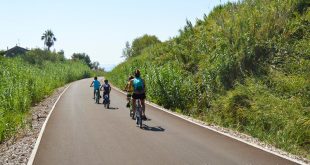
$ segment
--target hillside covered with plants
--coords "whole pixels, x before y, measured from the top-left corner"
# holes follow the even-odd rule
[[[54,53],[46,50],[34,49],[25,54],[15,58],[8,58],[0,56],[0,143],[12,136],[19,130],[31,123],[27,123],[27,118],[30,116],[29,111],[30,107],[52,93],[55,89],[73,81],[91,76],[92,72],[85,62],[81,62],[80,60],[69,60],[65,59],[62,52]]]
[[[124,52],[125,60],[105,76],[115,85],[123,88],[129,75],[131,75],[135,69],[139,68],[147,86],[147,99],[174,111],[195,117],[201,120],[237,130],[249,134],[277,147],[298,155],[310,158],[310,12],[310,2],[306,0],[245,0],[235,3],[229,3],[215,7],[211,13],[196,21],[195,25],[188,21],[178,36],[164,42],[139,42],[145,45],[138,55],[133,55],[137,41],[145,39],[145,36],[135,39],[131,45],[127,43]]]

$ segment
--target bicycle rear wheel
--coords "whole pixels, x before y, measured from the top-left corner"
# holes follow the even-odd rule
[[[141,101],[142,100],[138,99],[136,101],[136,112],[137,116],[136,114],[137,122],[137,123],[141,129],[143,125],[142,122],[142,108]]]
[[[100,97],[99,99],[100,95],[99,90],[96,90],[96,96],[95,101],[98,105],[99,103],[99,101]]]

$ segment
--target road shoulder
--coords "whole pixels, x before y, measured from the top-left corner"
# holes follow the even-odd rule
[[[245,143],[256,148],[263,150],[274,155],[276,155],[283,158],[299,164],[310,164],[310,160],[307,159],[287,152],[277,148],[276,147],[269,144],[263,142],[258,139],[243,133],[238,132],[230,129],[218,126],[213,124],[209,124],[203,121],[195,119],[195,118],[171,111],[151,102],[147,101],[146,100],[146,104],[153,107],[172,115],[173,115],[187,121],[205,128],[221,134],[226,136],[237,140],[243,143]],[[125,92],[112,85],[111,85],[113,89],[121,93],[126,94]]]
[[[0,164],[6,165],[13,164],[27,164],[32,152],[42,127],[48,115],[52,109],[59,97],[63,92],[69,85],[69,84],[62,87],[57,88],[51,96],[47,97],[39,103],[38,103],[33,107],[31,107],[29,117],[26,121],[26,127],[20,130],[15,136],[8,140],[0,144]]]

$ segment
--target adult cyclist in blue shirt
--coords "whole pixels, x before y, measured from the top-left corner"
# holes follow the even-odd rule
[[[140,70],[137,69],[135,72],[134,77],[135,78],[130,80],[130,84],[132,85],[134,90],[133,89],[132,99],[133,111],[135,114],[136,107],[136,103],[135,105],[136,99],[140,99],[141,100],[142,108],[142,119],[145,120],[147,119],[145,115],[145,106],[146,92],[146,88],[144,79],[141,78],[140,74]]]

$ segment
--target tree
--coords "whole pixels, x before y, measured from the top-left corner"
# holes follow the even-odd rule
[[[65,61],[64,52],[62,51],[55,53],[57,52],[52,52],[45,49],[44,50],[37,48],[27,51],[24,55],[20,56],[20,57],[31,64],[35,64],[42,65],[45,61],[56,62]]]
[[[102,72],[105,72],[105,69],[103,67],[99,67],[99,69],[98,70]]]
[[[142,50],[146,48],[161,42],[155,35],[148,35],[146,34],[141,37],[135,39],[132,43],[131,50],[130,54],[132,57],[140,55],[142,52]]]
[[[54,45],[54,43],[56,40],[56,39],[52,31],[50,30],[46,30],[41,37],[41,40],[44,40],[44,44],[48,47],[48,50],[50,50],[50,47]]]
[[[0,50],[0,56],[4,56],[4,55],[6,51],[2,50]]]
[[[57,52],[57,53],[59,57],[60,61],[65,61],[65,55],[64,50],[61,50]]]
[[[96,61],[91,64],[92,66],[91,65],[92,69],[97,70],[99,70],[99,66],[100,66],[99,62]]]
[[[89,68],[93,68],[92,67],[91,61],[88,55],[84,53],[75,53],[71,56],[72,60],[80,60],[85,62],[89,67]]]
[[[123,53],[122,57],[125,57],[127,59],[132,56],[132,49],[128,41],[127,41],[124,50],[123,48]]]

